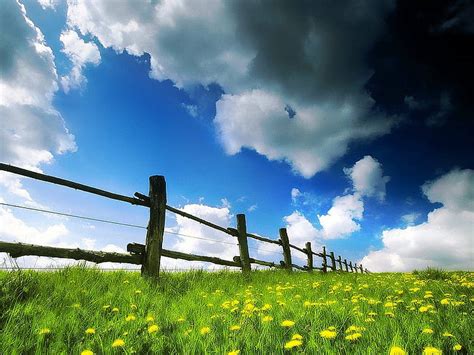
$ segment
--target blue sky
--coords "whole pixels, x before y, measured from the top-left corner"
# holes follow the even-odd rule
[[[192,9],[198,2],[177,9],[167,3],[138,6],[125,1],[112,10],[105,1],[92,4],[24,0],[26,22],[20,6],[11,0],[2,10],[26,30],[8,34],[12,27],[1,29],[7,34],[0,38],[5,64],[1,103],[5,106],[0,160],[127,195],[148,190],[148,175],[165,175],[169,204],[233,226],[236,213],[246,213],[249,231],[276,238],[279,227],[287,227],[297,245],[309,239],[319,248],[322,244],[351,261],[361,261],[373,270],[404,270],[431,265],[453,268],[472,268],[473,178],[471,105],[464,100],[470,84],[458,85],[458,77],[472,75],[472,70],[461,73],[445,62],[447,74],[439,74],[435,81],[430,75],[439,63],[430,59],[431,40],[446,45],[444,36],[472,41],[472,33],[463,21],[463,7],[453,13],[437,13],[438,34],[432,39],[418,36],[410,43],[399,25],[423,9],[371,2],[349,22],[339,7],[319,9],[329,15],[321,26],[317,6],[307,10],[278,3],[267,9],[269,19],[281,10],[287,15],[280,23],[239,16],[249,8],[214,3],[208,15]],[[121,251],[129,241],[143,242],[145,231],[42,215],[1,207],[2,217],[0,239]],[[147,210],[47,184],[1,176],[0,199],[4,202],[45,207],[52,210],[147,225]],[[192,241],[166,234],[166,247],[206,254],[236,255],[234,249],[219,250],[220,244]],[[224,236],[170,217],[167,224],[171,231],[225,240]],[[45,93],[23,78],[27,76],[44,80],[46,98],[30,99]],[[434,27],[431,19],[421,24],[412,23],[413,30],[425,35]],[[469,251],[460,257],[443,251],[450,244]],[[252,249],[260,257],[279,261],[280,255]],[[52,50],[47,55],[30,46],[35,41]],[[450,16],[459,16],[458,26],[444,28]],[[37,108],[37,117],[27,119],[27,106]],[[47,264],[53,261],[24,258],[25,263]],[[446,214],[460,219],[448,223],[438,216]],[[417,45],[422,53],[417,59],[410,50]],[[412,245],[412,250],[405,252],[397,243]],[[44,35],[44,40],[35,39],[33,28]],[[368,21],[373,27],[369,34],[362,24]],[[422,247],[436,245],[429,256]],[[323,36],[338,38],[337,46]],[[404,78],[394,73],[417,73]],[[190,264],[182,263],[169,265],[183,268]],[[32,62],[21,66],[23,56]],[[350,52],[352,60],[340,59]],[[60,114],[50,117],[51,108]],[[296,45],[305,40],[304,50]],[[33,158],[48,152],[47,158]],[[442,231],[431,238],[432,230]],[[27,95],[7,95],[7,91]],[[296,114],[288,116],[288,106]],[[171,30],[167,21],[175,21]]]

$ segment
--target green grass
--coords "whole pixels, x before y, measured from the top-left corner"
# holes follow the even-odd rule
[[[87,349],[97,353],[147,353],[226,354],[233,350],[240,350],[240,354],[266,354],[300,352],[315,354],[389,354],[391,346],[399,346],[410,354],[421,354],[426,346],[437,347],[445,354],[454,353],[453,346],[460,343],[463,354],[474,353],[472,328],[474,273],[459,272],[446,274],[441,279],[428,277],[424,274],[352,274],[288,273],[281,271],[255,271],[247,281],[238,273],[229,272],[209,273],[203,272],[163,273],[159,283],[154,284],[142,279],[138,273],[118,272],[103,272],[95,269],[69,268],[58,272],[0,272],[0,354],[78,354]],[[295,333],[302,336],[302,344],[288,351],[283,348]],[[355,341],[346,340],[347,330],[352,325],[360,328],[361,337]],[[319,332],[334,326],[337,334],[334,339],[324,339]],[[122,339],[126,344],[120,348],[111,348],[115,339]],[[283,320],[295,321],[294,326],[287,328],[280,326]],[[160,326],[157,332],[149,334],[147,329],[154,324]],[[200,331],[204,327],[210,327],[210,333],[202,335]],[[95,328],[95,334],[85,334],[86,328]],[[434,334],[422,334],[424,328],[431,328]],[[264,316],[272,316],[271,322],[261,322]],[[232,325],[240,325],[240,330],[230,331]],[[442,336],[446,331],[454,336]]]

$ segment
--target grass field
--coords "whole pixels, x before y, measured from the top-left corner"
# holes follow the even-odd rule
[[[0,273],[0,354],[48,354],[136,353],[239,354],[266,354],[300,352],[315,354],[388,354],[437,354],[436,349],[446,354],[453,353],[465,354],[474,352],[473,335],[474,273],[421,272],[414,274],[354,274],[286,273],[282,271],[254,271],[248,281],[239,273],[228,272],[210,273],[203,272],[163,273],[159,285],[149,284],[136,273],[120,272],[103,272],[93,269],[69,268],[58,272],[28,272]]]

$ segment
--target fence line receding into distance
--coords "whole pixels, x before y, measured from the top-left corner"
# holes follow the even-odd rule
[[[162,256],[181,260],[208,262],[219,265],[240,268],[245,275],[251,271],[251,264],[284,269],[291,271],[295,269],[305,271],[319,270],[323,272],[334,271],[362,273],[369,273],[362,265],[353,264],[340,256],[336,257],[333,251],[328,253],[323,246],[321,252],[312,251],[311,242],[307,242],[303,248],[292,244],[288,235],[286,228],[280,228],[278,240],[267,238],[247,231],[245,214],[237,214],[237,228],[223,227],[174,207],[167,205],[166,194],[166,183],[164,177],[155,175],[149,178],[149,193],[146,195],[136,192],[132,198],[71,181],[35,172],[14,166],[0,163],[0,170],[43,181],[64,186],[135,205],[149,208],[149,218],[145,241],[145,244],[130,243],[126,246],[128,254],[77,249],[62,248],[0,241],[0,252],[7,252],[14,258],[29,255],[64,258],[89,261],[98,263],[107,262],[127,263],[141,265],[141,271],[143,275],[158,278]],[[222,232],[231,238],[236,238],[238,243],[239,255],[230,260],[226,260],[216,257],[198,255],[169,250],[162,248],[164,233],[173,233],[165,231],[165,219],[166,211],[170,212],[195,221]],[[277,263],[252,258],[249,253],[248,238],[262,242],[280,246],[282,250],[283,260]],[[293,263],[291,249],[296,250],[306,255],[306,265],[302,266]],[[128,225],[127,223],[115,222],[69,214],[68,216],[95,220],[102,222]],[[321,266],[316,266],[314,256],[321,259]],[[3,203],[15,208],[20,206]],[[41,211],[37,212],[56,213],[51,211]]]

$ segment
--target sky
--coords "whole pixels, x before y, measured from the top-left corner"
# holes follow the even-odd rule
[[[223,226],[236,226],[236,214],[246,213],[248,231],[277,240],[279,228],[286,227],[291,243],[302,246],[310,240],[315,251],[323,247],[372,271],[408,271],[431,266],[454,270],[474,268],[474,99],[474,55],[474,5],[468,1],[341,1],[335,2],[277,1],[245,2],[214,0],[184,1],[22,0],[3,0],[0,9],[0,161],[130,196],[137,192],[147,194],[149,175],[165,175],[168,204]],[[124,253],[129,242],[144,243],[146,230],[46,214],[0,205],[0,240]],[[0,202],[146,226],[149,210],[0,171]],[[167,213],[164,248],[230,259],[239,252],[234,239],[194,222]],[[13,259],[0,252],[0,266],[44,267],[65,265],[73,261],[32,256]],[[251,240],[250,257],[277,262],[283,258],[278,247]],[[214,267],[208,264],[163,258],[165,268]],[[294,251],[294,263],[304,265],[306,256]]]

